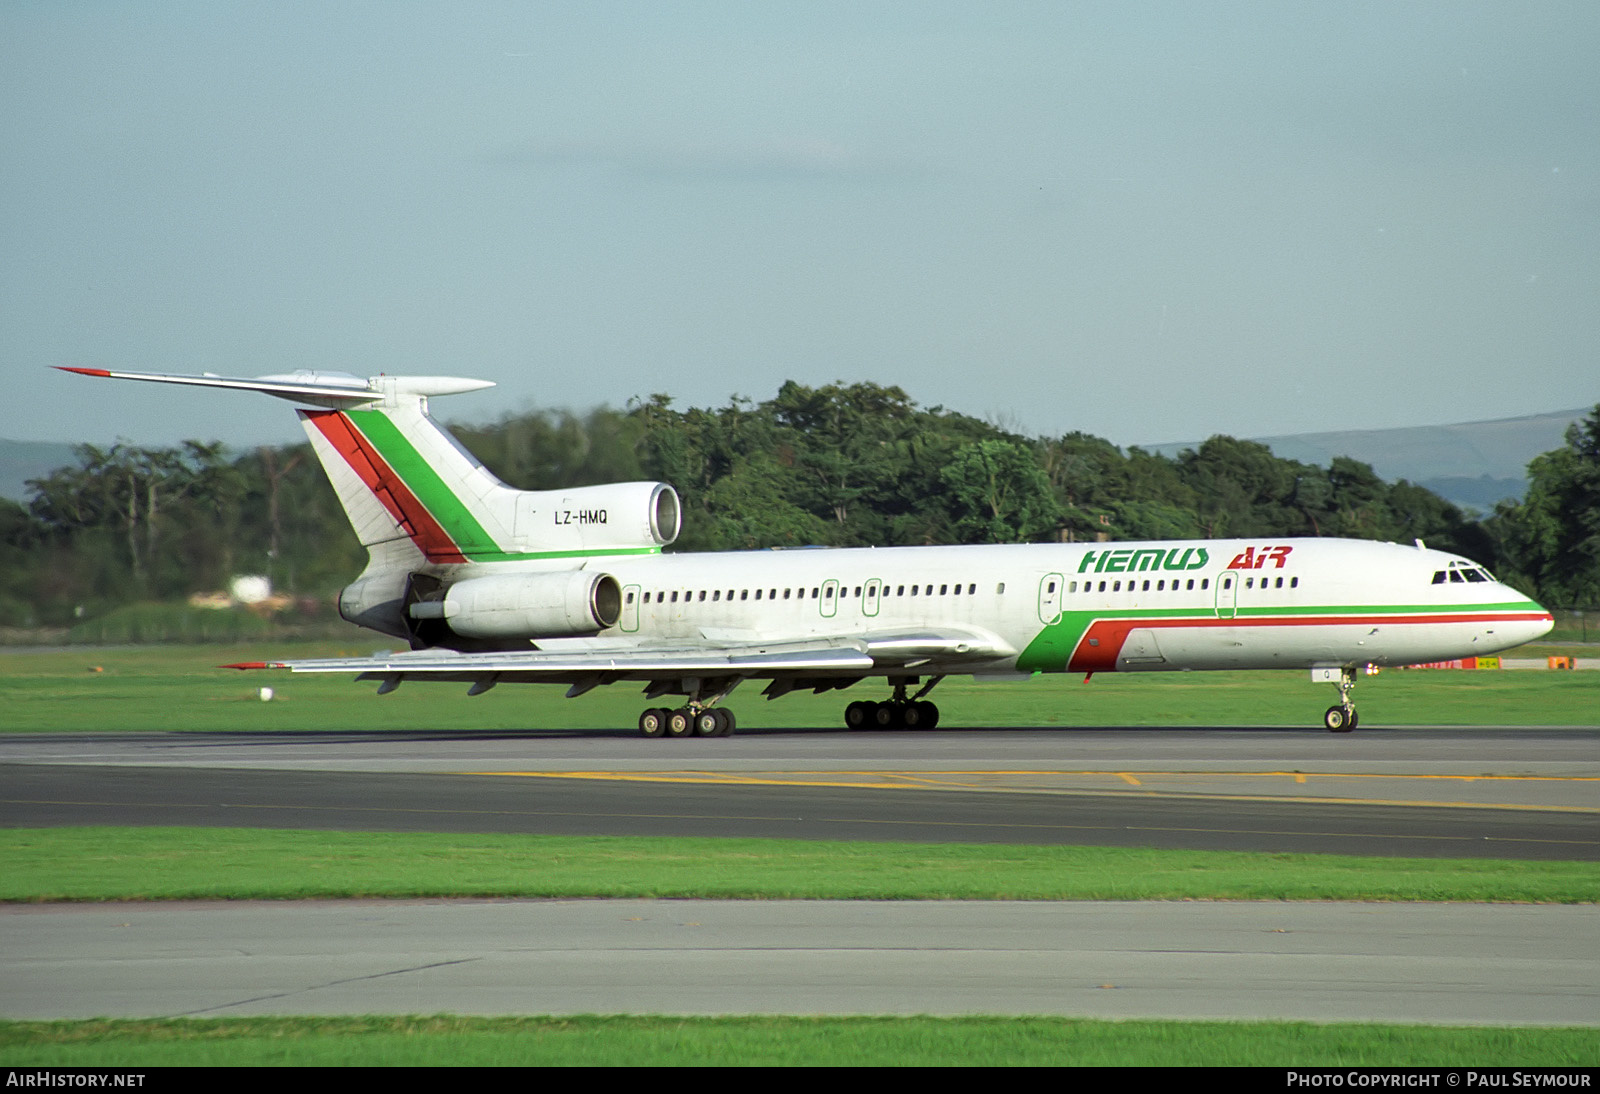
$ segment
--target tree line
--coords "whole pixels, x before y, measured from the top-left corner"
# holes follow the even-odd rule
[[[1330,536],[1426,543],[1473,558],[1550,606],[1600,606],[1600,407],[1569,431],[1566,445],[1532,461],[1527,496],[1484,515],[1465,511],[1409,481],[1387,483],[1362,462],[1338,457],[1326,468],[1276,457],[1262,444],[1218,435],[1173,459],[1078,432],[1050,438],[1027,437],[941,406],[921,407],[900,388],[863,383],[809,387],[789,381],[767,402],[735,397],[722,407],[679,409],[663,394],[581,414],[552,410],[510,415],[492,423],[451,428],[504,482],[527,490],[645,479],[671,482],[684,502],[684,531],[673,550],[696,551],[811,545],[844,546],[1245,537]],[[238,573],[266,573],[280,591],[325,597],[355,577],[365,558],[308,446],[265,447],[230,455],[220,444],[189,441],[175,448],[78,446],[76,463],[31,482],[27,506],[0,499],[0,611],[13,624],[58,624],[138,600],[170,599],[223,587]]]

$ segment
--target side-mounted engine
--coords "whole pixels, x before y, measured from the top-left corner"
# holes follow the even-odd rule
[[[414,637],[426,645],[461,646],[456,638],[475,640],[521,640],[592,635],[616,624],[620,615],[622,594],[618,581],[609,574],[590,571],[558,571],[554,572],[501,574],[471,578],[446,586],[425,574],[412,575],[405,612]]]

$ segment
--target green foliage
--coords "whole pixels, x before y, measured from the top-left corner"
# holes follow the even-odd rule
[[[1600,404],[1584,422],[1574,424],[1568,431],[1565,446],[1535,458],[1529,465],[1530,485],[1525,499],[1521,504],[1502,503],[1489,522],[1487,535],[1499,549],[1498,563],[1507,578],[1544,597],[1547,603],[1568,606],[1600,606]]]
[[[465,446],[507,483],[535,490],[654,478],[676,485],[685,506],[679,552],[813,545],[856,546],[1112,539],[1331,536],[1425,542],[1482,561],[1547,603],[1600,606],[1600,407],[1560,448],[1533,461],[1528,499],[1480,522],[1418,485],[1384,482],[1365,463],[1340,457],[1328,469],[1277,458],[1262,444],[1217,436],[1173,459],[1080,433],[1034,441],[941,407],[922,408],[899,387],[839,382],[814,388],[789,381],[765,403],[737,396],[721,408],[676,409],[665,394],[584,414],[546,410],[508,416],[488,425],[453,427]],[[0,502],[0,614],[23,625],[70,624],[140,600],[170,600],[225,587],[234,574],[262,573],[282,592],[328,597],[359,572],[366,559],[308,446],[257,449],[230,459],[218,444],[189,441],[174,449],[79,446],[77,463],[34,481],[28,509]]]
[[[1049,482],[1035,455],[1021,445],[1002,440],[986,440],[962,446],[941,472],[956,541],[964,543],[997,543],[1030,542],[1052,533],[1058,525],[1061,510],[1051,492]]]

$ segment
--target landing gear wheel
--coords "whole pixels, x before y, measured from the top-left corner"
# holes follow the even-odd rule
[[[688,708],[680,708],[670,712],[666,719],[666,736],[674,738],[682,738],[690,736],[694,730],[694,717]]]
[[[874,725],[880,729],[903,729],[905,724],[902,718],[903,709],[901,705],[893,702],[877,704],[872,716]]]
[[[723,737],[731,735],[734,727],[734,719],[732,713],[724,709],[703,709],[694,716],[694,735],[702,737]]]
[[[661,708],[649,708],[641,713],[638,724],[641,734],[648,738],[657,738],[663,736],[667,728],[668,711]]]
[[[920,702],[907,702],[900,709],[900,722],[902,727],[909,730],[916,730],[929,728],[926,724],[924,704]]]
[[[1351,732],[1356,727],[1357,719],[1354,708],[1336,705],[1327,709],[1324,718],[1325,727],[1331,732],[1340,733]]]
[[[917,712],[918,724],[919,728],[930,730],[937,728],[940,715],[938,706],[930,701],[923,700],[910,704]]]
[[[877,704],[869,701],[854,701],[847,705],[845,712],[845,721],[846,727],[852,730],[862,730],[872,728],[876,725],[875,716],[875,709]]]

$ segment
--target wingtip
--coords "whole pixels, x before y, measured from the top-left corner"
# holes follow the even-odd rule
[[[277,669],[285,667],[281,662],[254,661],[250,662],[231,663],[218,666],[221,668],[243,670]]]
[[[105,378],[110,378],[112,374],[109,370],[92,368],[65,366],[51,366],[61,371],[84,375]]]

